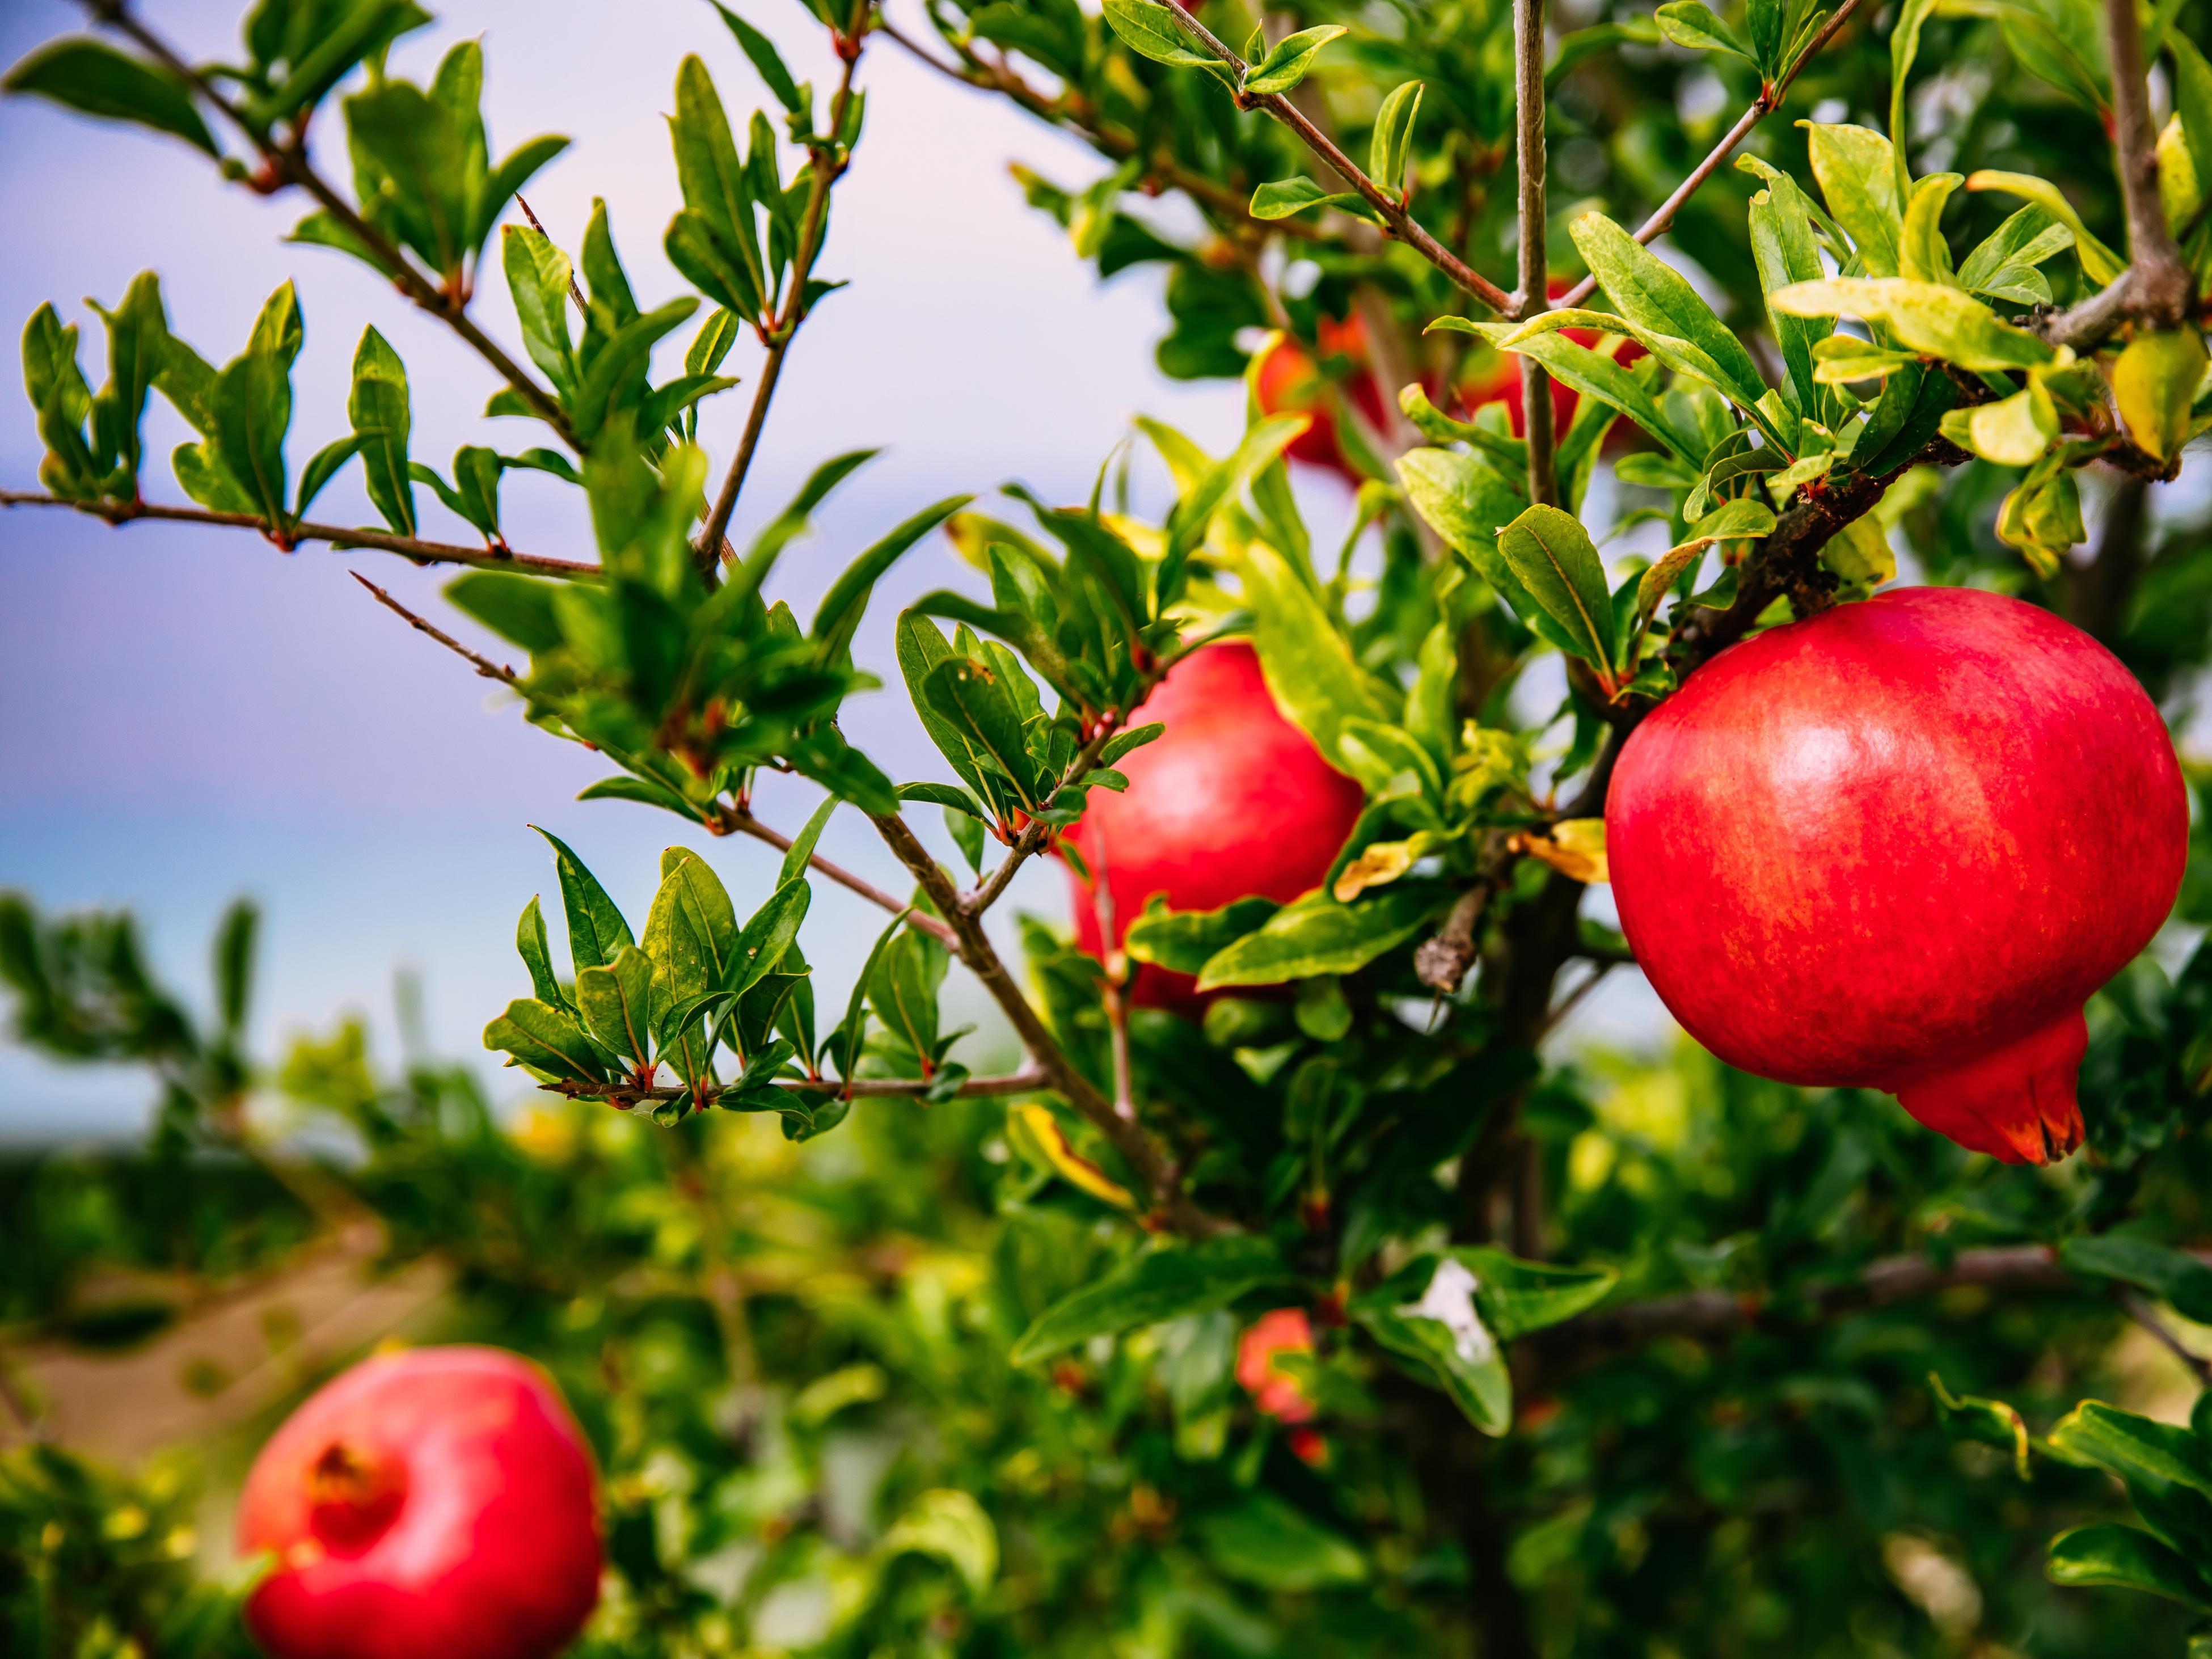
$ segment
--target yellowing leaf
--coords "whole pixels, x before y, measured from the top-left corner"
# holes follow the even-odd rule
[[[1967,176],[1965,187],[1971,191],[1993,190],[2032,202],[2044,208],[2074,233],[2076,251],[2086,275],[2100,286],[2114,282],[2124,267],[2124,261],[2089,232],[2073,206],[2054,184],[2029,175],[1986,169]]]
[[[1549,837],[1524,833],[1515,835],[1508,843],[1509,850],[1536,859],[1575,880],[1592,884],[1609,882],[1604,821],[1601,818],[1565,820],[1553,825]]]
[[[2033,380],[2027,387],[1997,402],[1947,412],[1942,422],[1943,436],[1997,465],[2031,466],[2059,434],[2057,410],[2048,390]]]
[[[1129,1190],[1112,1180],[1100,1167],[1075,1151],[1051,1110],[1032,1102],[1015,1105],[1009,1116],[1026,1132],[1044,1159],[1059,1176],[1083,1191],[1115,1206],[1133,1212],[1139,1206]]]
[[[1394,881],[1412,866],[1415,858],[1411,841],[1372,843],[1341,872],[1331,889],[1332,896],[1340,903],[1349,904],[1368,888]]]
[[[1961,290],[1936,283],[1899,279],[1839,277],[1792,284],[1771,296],[1770,306],[1782,313],[1806,318],[1850,314],[1887,327],[1904,348],[1980,372],[1996,372],[2046,365],[2054,360],[2054,349],[2032,333],[2005,322],[1986,307]]]
[[[1825,545],[1820,554],[1821,562],[1849,585],[1869,589],[1893,579],[1896,574],[1895,555],[1878,519],[1871,515],[1854,520]]]
[[[2207,353],[2202,336],[2193,329],[2140,335],[2124,349],[2111,372],[2115,402],[2130,437],[2144,450],[2162,460],[2172,458],[2188,434],[2191,406],[2206,370]]]

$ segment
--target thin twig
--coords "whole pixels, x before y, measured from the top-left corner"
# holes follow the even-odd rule
[[[1152,1202],[1157,1224],[1185,1237],[1201,1237],[1220,1233],[1224,1225],[1201,1210],[1188,1198],[1169,1154],[1137,1121],[1121,1116],[1091,1079],[1077,1068],[1042,1020],[989,939],[979,915],[963,908],[953,879],[927,851],[902,817],[894,813],[874,818],[879,832],[955,930],[955,951],[1000,1006],[1050,1087],[1104,1135],[1129,1165]]]
[[[858,0],[853,32],[839,40],[843,68],[829,112],[829,140],[810,144],[812,178],[792,263],[789,288],[770,327],[769,348],[741,438],[694,551],[702,579],[713,586],[718,563],[726,555],[726,534],[757,447],[784,362],[800,325],[807,315],[806,290],[821,244],[830,190],[850,165],[849,154],[840,154],[839,143],[852,100],[854,79],[865,38],[866,11],[870,0]]]
[[[951,928],[938,918],[911,908],[910,905],[855,874],[816,854],[809,858],[810,868],[890,913],[905,915],[909,926],[927,933],[951,949],[957,942]],[[708,826],[716,834],[744,834],[787,853],[793,840],[759,820],[746,810],[725,806],[718,818]]]
[[[2130,1316],[2178,1358],[2205,1387],[2212,1388],[2212,1362],[2187,1348],[2144,1297],[2133,1292],[2126,1292],[2120,1298]]]
[[[518,678],[511,667],[501,665],[465,645],[399,602],[386,590],[356,571],[347,572],[380,603],[408,622],[411,626],[469,661],[480,676],[504,683],[513,688],[518,684]]]
[[[1436,240],[1408,211],[1402,195],[1382,188],[1360,168],[1288,98],[1279,94],[1253,94],[1236,93],[1240,107],[1262,109],[1288,127],[1383,219],[1387,233],[1401,240],[1456,284],[1506,319],[1517,320],[1522,314],[1515,299],[1474,270]],[[1175,22],[1241,78],[1248,68],[1243,59],[1182,7],[1170,6]]]
[[[0,507],[36,507],[64,508],[100,519],[117,527],[138,520],[209,525],[252,530],[289,551],[293,544],[309,541],[326,543],[341,550],[364,548],[399,555],[421,563],[449,564],[507,569],[580,580],[597,580],[603,572],[594,564],[499,549],[431,542],[365,528],[348,528],[301,520],[277,529],[258,515],[140,502],[79,501],[43,493],[0,490]]]
[[[1544,0],[1514,0],[1518,190],[1518,289],[1515,316],[1530,317],[1548,308],[1547,215]],[[1559,506],[1559,498],[1554,454],[1554,415],[1548,374],[1533,357],[1519,359],[1528,501],[1534,505]]]
[[[1117,1115],[1133,1121],[1135,1116],[1132,1077],[1127,991],[1127,960],[1118,948],[1115,910],[1103,855],[1093,872],[1093,910],[1099,927],[1102,947],[1102,1001],[1109,1028],[1113,1076],[1113,1105]]]
[[[1793,82],[1806,64],[1822,50],[1853,14],[1862,0],[1846,0],[1804,53],[1796,59],[1780,80],[1762,90],[1713,149],[1635,233],[1636,241],[1647,245],[1664,233],[1688,199],[1721,166],[1759,123],[1782,103]],[[1575,285],[1558,301],[1560,308],[1575,308],[1583,304],[1598,285],[1593,274]]]
[[[1323,229],[1302,219],[1261,221],[1249,215],[1249,197],[1184,167],[1164,153],[1146,154],[1139,139],[1101,119],[1089,100],[1072,89],[1053,97],[1036,88],[1004,62],[988,60],[958,42],[947,43],[960,57],[960,64],[947,64],[880,15],[871,27],[938,74],[973,90],[997,93],[1042,120],[1075,133],[1110,160],[1125,161],[1141,155],[1148,177],[1180,191],[1231,225],[1314,241],[1330,240]]]
[[[569,274],[568,292],[580,319],[588,319],[588,307],[574,269],[572,265]],[[549,241],[552,240],[525,198],[518,192],[515,200],[532,228]]]
[[[468,318],[465,301],[428,278],[397,245],[346,201],[310,166],[301,144],[278,145],[267,125],[255,121],[137,19],[121,0],[79,0],[95,21],[125,34],[216,109],[253,145],[276,179],[303,189],[374,257],[413,303],[444,321],[509,383],[529,407],[574,448],[577,441],[565,414],[555,398]]]
[[[1004,892],[1020,866],[1046,846],[1052,827],[1033,817],[1015,841],[1005,859],[977,888],[960,896],[963,909],[977,916],[990,908]],[[1100,754],[1120,729],[1124,714],[1110,710],[1088,742],[1082,747],[1043,805],[1048,810],[1056,804],[1063,793],[1097,766]],[[1165,672],[1165,665],[1145,679],[1132,702],[1133,710]]]

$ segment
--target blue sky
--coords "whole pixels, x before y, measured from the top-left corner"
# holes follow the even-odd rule
[[[662,845],[699,845],[746,908],[775,874],[767,848],[719,843],[649,808],[571,799],[605,768],[523,724],[514,704],[372,603],[345,572],[355,564],[417,609],[440,612],[439,577],[393,559],[307,550],[289,557],[240,532],[141,523],[121,531],[56,512],[0,513],[0,879],[51,908],[130,904],[145,919],[158,962],[197,991],[212,921],[233,895],[251,893],[265,907],[259,1042],[362,1008],[392,1054],[389,985],[401,967],[422,975],[432,1040],[445,1053],[477,1055],[483,1023],[526,985],[510,945],[515,913],[550,877],[532,822],[562,834],[641,920]],[[877,44],[863,62],[868,130],[837,203],[822,273],[854,284],[821,306],[794,351],[736,529],[770,517],[816,462],[844,448],[885,445],[776,575],[801,614],[854,550],[926,501],[1016,479],[1073,500],[1139,410],[1224,448],[1241,423],[1240,387],[1166,381],[1150,360],[1162,318],[1157,276],[1140,270],[1101,288],[1006,173],[1014,158],[1079,185],[1102,170],[1087,152]],[[495,381],[478,359],[354,263],[279,240],[304,209],[225,186],[185,147],[15,100],[0,104],[0,202],[16,253],[0,264],[0,311],[13,329],[46,299],[84,327],[83,359],[96,380],[102,336],[82,298],[116,299],[139,269],[160,270],[173,327],[218,363],[236,352],[264,295],[296,279],[307,323],[292,439],[294,463],[342,430],[348,364],[363,325],[373,322],[399,349],[415,380],[416,456],[441,465],[460,442],[534,443],[518,424],[476,418]],[[495,154],[548,129],[575,141],[528,192],[551,233],[573,248],[595,197],[605,196],[631,281],[648,306],[685,291],[659,249],[678,199],[664,122],[680,57],[700,52],[733,110],[769,100],[704,0],[452,0],[439,23],[402,43],[393,71],[423,80],[453,40],[478,34],[487,52],[486,113]],[[0,1136],[112,1131],[140,1121],[148,1091],[138,1079],[50,1068],[0,1048]],[[507,485],[509,538],[532,551],[591,556],[580,496],[520,474]],[[901,779],[944,772],[898,694],[884,691],[850,707],[850,735]],[[821,883],[805,942],[830,985],[848,981],[880,919]],[[918,549],[878,592],[859,654],[883,664],[897,605],[958,574],[947,549]],[[145,10],[194,54],[231,52],[240,1],[173,0]],[[29,486],[40,453],[12,351],[0,374],[0,479]],[[747,11],[780,42],[799,79],[830,80],[829,54],[795,0],[757,0]],[[16,0],[0,9],[0,60],[79,23],[63,0]],[[834,820],[823,850],[896,888],[899,873],[855,813]],[[710,410],[703,434],[718,471],[744,412],[742,390]],[[479,320],[501,339],[517,337],[503,283],[492,275],[475,304]],[[351,475],[318,503],[319,518],[375,522]],[[813,799],[771,780],[762,812],[795,828]],[[1036,868],[1013,899],[1057,914],[1058,872]],[[149,451],[161,457],[187,434],[157,398]],[[466,538],[422,491],[430,534]],[[1311,504],[1324,523],[1346,504],[1324,484]],[[157,462],[149,497],[183,500]],[[320,131],[325,167],[341,152],[334,118]],[[732,368],[750,381],[758,349],[740,346]]]

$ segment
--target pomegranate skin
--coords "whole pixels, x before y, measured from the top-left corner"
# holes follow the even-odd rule
[[[1356,488],[1364,477],[1345,455],[1333,411],[1324,398],[1320,368],[1300,343],[1287,338],[1279,340],[1261,360],[1255,391],[1263,414],[1303,413],[1311,416],[1307,428],[1291,441],[1285,453],[1295,461],[1334,473]],[[1358,365],[1341,385],[1343,393],[1375,430],[1387,430],[1389,423],[1382,386],[1369,365],[1364,327],[1357,316],[1340,323],[1324,316],[1317,329],[1322,356],[1346,355]]]
[[[276,1565],[252,1595],[246,1616],[256,1639],[276,1659],[426,1659],[447,1654],[479,1659],[544,1659],[568,1645],[597,1603],[601,1561],[594,1468],[588,1449],[552,1381],[531,1362],[493,1348],[450,1346],[377,1356],[347,1371],[311,1397],[277,1431],[257,1457],[242,1493],[238,1534],[241,1553],[273,1552]]]
[[[1126,793],[1094,790],[1070,840],[1111,904],[1115,946],[1154,893],[1176,910],[1212,910],[1252,895],[1288,902],[1318,885],[1359,816],[1364,796],[1358,783],[1328,766],[1310,740],[1278,711],[1251,644],[1237,641],[1206,646],[1177,663],[1127,723],[1164,722],[1165,732],[1120,763],[1130,782]],[[1193,977],[1139,963],[1129,989],[1133,1003],[1199,1017],[1205,1006]],[[1095,890],[1070,868],[1071,900],[1079,947],[1102,957],[1103,936]]]
[[[1791,1084],[1881,1088],[1921,1122],[1966,1146],[2010,1162],[2046,1163],[2072,1152],[2084,1132],[2075,1084],[2086,1040],[2083,1002],[2150,939],[2174,903],[2186,857],[2186,793],[2170,738],[2152,702],[2118,660],[2084,633],[2036,606],[1976,590],[1927,587],[1894,591],[1767,632],[1719,654],[1640,725],[1622,750],[1606,812],[1611,874],[1624,930],[1655,990],[1691,1035],[1732,1066]]]

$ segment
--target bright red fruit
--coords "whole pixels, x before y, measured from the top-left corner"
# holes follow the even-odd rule
[[[1267,687],[1255,648],[1241,640],[1204,647],[1176,664],[1127,724],[1164,722],[1165,733],[1120,763],[1130,782],[1125,793],[1094,789],[1070,840],[1111,902],[1115,946],[1154,893],[1176,910],[1211,910],[1252,895],[1288,902],[1318,885],[1359,816],[1364,797],[1358,785],[1328,765],[1309,738],[1280,714]],[[1132,1001],[1195,1016],[1203,1010],[1192,978],[1142,963],[1132,983]],[[1103,939],[1094,889],[1070,871],[1078,944],[1093,956],[1102,955]]]
[[[2090,637],[2041,609],[1982,591],[1916,587],[1841,606],[1734,646],[1698,672],[1632,734],[1613,777],[1607,817],[1611,873],[1624,929],[1654,988],[1689,1032],[1729,1064],[1791,1084],[1876,1087],[1895,1094],[1914,1118],[1963,1146],[2010,1162],[2047,1163],[2074,1150],[2084,1133],[2075,1080],[2087,1041],[2083,1002],[2150,939],[2173,903],[2187,854],[2185,791],[2168,735],[2153,704],[2123,666]]]
[[[242,1494],[238,1537],[242,1553],[273,1552],[276,1565],[252,1596],[246,1619],[258,1641],[275,1659],[543,1659],[567,1646],[597,1603],[601,1555],[592,1455],[556,1389],[540,1369],[517,1356],[485,1347],[442,1346],[371,1358],[312,1395],[278,1430],[257,1457]]]
[[[1275,1366],[1277,1355],[1311,1355],[1314,1348],[1310,1323],[1304,1310],[1283,1307],[1261,1315],[1240,1336],[1236,1368],[1237,1380],[1253,1397],[1257,1410],[1289,1425],[1305,1424],[1315,1417],[1315,1408],[1297,1376]]]
[[[1285,337],[1262,356],[1254,387],[1262,414],[1301,413],[1311,415],[1310,425],[1287,446],[1285,453],[1295,460],[1338,473],[1356,486],[1364,477],[1346,459],[1337,430],[1335,419],[1323,396],[1324,382],[1318,365],[1300,344]],[[1368,364],[1367,344],[1363,322],[1356,316],[1342,323],[1323,317],[1317,326],[1317,343],[1322,357],[1346,355],[1358,365],[1340,384],[1342,393],[1375,429],[1386,430],[1389,423],[1383,391]]]

